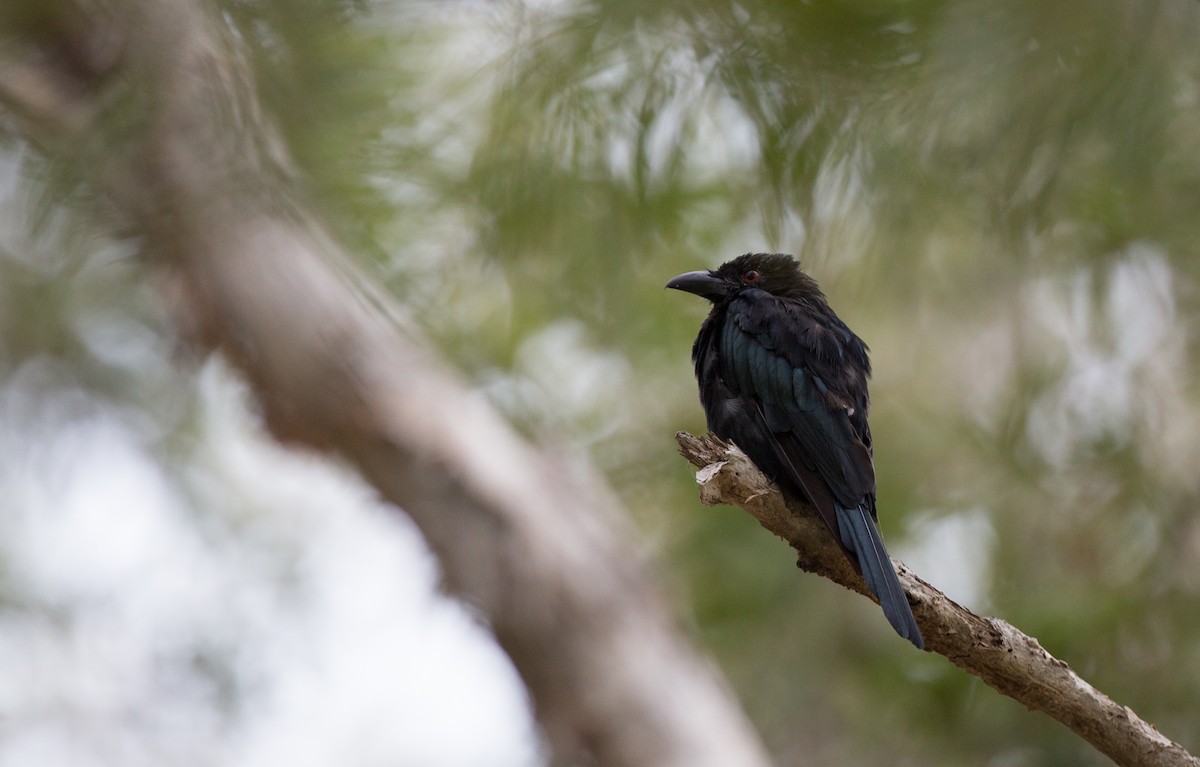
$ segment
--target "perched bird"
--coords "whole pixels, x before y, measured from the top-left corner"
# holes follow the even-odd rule
[[[867,420],[869,363],[867,346],[835,314],[815,281],[801,270],[799,263],[787,254],[745,254],[712,271],[687,272],[670,280],[665,287],[694,293],[714,304],[694,344],[692,356],[708,428],[715,435],[738,446],[767,475],[788,493],[810,502],[881,603],[884,614],[898,633],[923,650],[923,640],[877,527],[875,479],[871,435]]]

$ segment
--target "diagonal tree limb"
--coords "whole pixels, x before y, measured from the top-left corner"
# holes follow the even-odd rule
[[[1132,710],[1117,703],[1082,679],[1064,662],[1051,655],[1035,640],[1001,619],[977,616],[907,569],[902,562],[894,561],[929,651],[936,652],[1001,693],[1064,724],[1118,764],[1127,767],[1198,767],[1200,761],[1135,714]],[[869,591],[815,513],[806,506],[785,499],[779,491],[738,448],[709,435],[699,437],[680,431],[676,436],[681,454],[696,468],[701,499],[706,505],[725,504],[740,506],[759,521],[761,525],[790,544],[799,555],[799,566],[870,598]]]
[[[766,767],[766,752],[715,668],[686,642],[643,559],[635,552],[626,512],[594,474],[525,443],[477,393],[448,371],[419,335],[394,321],[400,309],[370,287],[295,188],[285,145],[259,107],[252,76],[236,40],[201,0],[62,0],[54,4],[62,35],[43,25],[29,45],[0,46],[0,56],[16,51],[17,61],[0,62],[0,93],[28,140],[52,153],[76,151],[104,121],[106,104],[120,101],[125,125],[93,162],[78,163],[80,179],[104,202],[93,212],[139,238],[148,259],[163,270],[171,306],[201,348],[222,350],[248,378],[269,429],[277,438],[345,458],[386,498],[411,516],[438,557],[447,588],[476,607],[523,678],[556,763],[622,767]],[[121,56],[105,71],[82,30],[112,28],[121,29]],[[0,42],[29,33],[11,16],[0,16]],[[79,71],[103,71],[103,78],[71,78]],[[102,7],[106,24],[91,23]],[[51,48],[71,55],[41,55]]]

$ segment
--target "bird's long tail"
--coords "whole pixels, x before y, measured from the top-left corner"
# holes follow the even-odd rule
[[[924,642],[903,590],[874,520],[864,505],[849,510],[836,503],[839,530],[843,545],[855,554],[867,585],[879,599],[883,611],[887,619],[899,635],[909,640],[919,649],[924,649]]]

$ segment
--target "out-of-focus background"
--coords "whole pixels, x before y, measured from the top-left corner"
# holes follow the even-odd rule
[[[821,283],[840,314],[871,346],[880,519],[893,553],[972,610],[1006,618],[1191,751],[1200,750],[1200,395],[1195,382],[1200,225],[1200,10],[1191,0],[815,2],[368,2],[364,0],[222,0],[222,15],[251,52],[262,98],[283,128],[317,208],[464,374],[531,437],[590,457],[627,501],[690,632],[716,658],[781,764],[1046,766],[1107,763],[1078,738],[893,635],[872,604],[795,568],[790,550],[734,508],[702,508],[672,434],[704,429],[688,358],[704,302],[661,288],[668,277],[756,249],[796,253]],[[525,767],[544,763],[519,679],[469,611],[436,593],[436,564],[403,516],[382,506],[347,469],[276,447],[262,434],[244,388],[219,360],[197,360],[177,337],[133,243],[92,223],[89,191],[20,141],[0,117],[0,767],[122,765]]]

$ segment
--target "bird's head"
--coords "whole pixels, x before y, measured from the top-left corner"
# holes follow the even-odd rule
[[[713,270],[704,270],[685,273],[672,278],[665,287],[692,293],[719,303],[747,289],[762,290],[777,296],[795,298],[809,298],[820,297],[821,293],[814,280],[803,272],[798,261],[791,256],[784,254],[750,253],[738,257]]]

